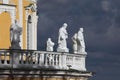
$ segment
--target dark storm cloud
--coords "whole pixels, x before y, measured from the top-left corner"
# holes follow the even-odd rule
[[[120,66],[120,57],[119,59],[120,53],[119,47],[120,49],[120,35],[119,37],[120,29],[120,1],[118,0],[38,0],[38,11],[39,15],[38,28],[38,49],[41,50],[45,50],[46,42],[46,41],[48,37],[51,37],[54,42],[56,43],[55,47],[57,47],[57,43],[58,31],[64,22],[68,23],[68,27],[67,29],[69,34],[68,45],[69,48],[72,49],[72,43],[71,38],[74,33],[78,31],[80,27],[83,27],[84,28],[84,32],[86,45],[86,50],[88,53],[87,62],[87,66],[88,70],[93,71],[94,71],[97,73],[95,77],[92,78],[92,80],[111,80],[120,79],[118,74],[120,74],[119,68]]]

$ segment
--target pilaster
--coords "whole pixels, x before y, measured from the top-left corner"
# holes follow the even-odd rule
[[[19,10],[19,22],[21,27],[23,27],[23,5],[22,7],[23,3],[23,0],[19,0],[19,6],[18,4]],[[21,48],[23,49],[23,33],[20,37],[21,42],[20,43]]]

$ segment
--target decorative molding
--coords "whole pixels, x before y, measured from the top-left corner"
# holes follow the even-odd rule
[[[3,12],[9,12],[11,17],[11,24],[14,23],[14,22],[16,18],[16,11],[15,6],[12,6],[0,5],[0,14]]]
[[[27,40],[27,44],[26,45],[28,46],[26,47],[34,50],[38,49],[37,48],[37,24],[38,20],[37,11],[36,6],[37,8],[36,4],[30,4],[30,5],[25,7],[26,11],[26,28],[27,32],[26,30]],[[31,41],[33,42],[30,42],[29,43],[28,37],[28,33],[27,35],[28,27],[27,29],[28,25],[28,22],[27,24],[28,20],[28,16],[30,15],[32,19],[32,23],[31,26],[32,32],[30,33],[32,33],[30,37],[31,37],[33,38],[29,38],[29,39],[33,39]],[[32,46],[31,47],[27,45],[28,44],[30,43]],[[29,10],[33,11],[31,12],[33,13],[29,13]]]
[[[28,0],[32,2],[37,2],[37,0]]]
[[[27,26],[28,16],[28,10],[25,10],[26,14],[25,16],[26,24],[25,23],[26,26],[26,50],[28,46],[27,45],[28,44],[27,39],[28,33],[27,35],[28,32],[27,31],[28,27],[27,29],[28,24]]]
[[[32,10],[30,11],[35,12],[38,11],[36,9],[36,5],[34,4],[30,4],[30,5],[25,7],[27,11],[28,10]]]

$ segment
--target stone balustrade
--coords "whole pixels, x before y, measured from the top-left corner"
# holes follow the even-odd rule
[[[15,69],[54,69],[67,70],[72,69],[82,71],[86,71],[85,65],[85,61],[86,53],[76,54],[65,53],[57,52],[50,52],[42,51],[26,50],[0,50],[0,69],[12,69],[10,68]]]

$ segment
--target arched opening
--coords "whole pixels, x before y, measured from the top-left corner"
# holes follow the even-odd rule
[[[27,24],[27,49],[32,49],[32,18],[29,14]]]
[[[8,12],[4,12],[0,14],[0,49],[9,49],[10,45],[10,30],[11,22],[10,13]]]

